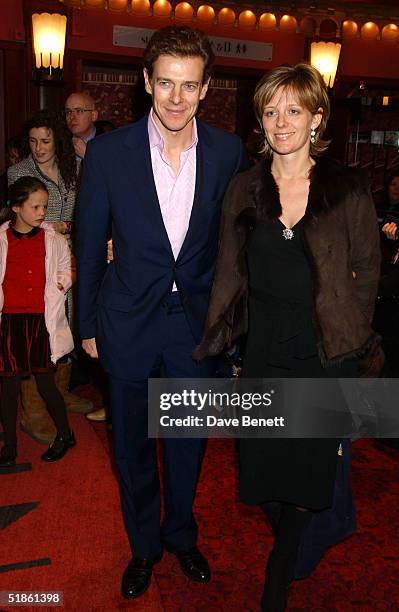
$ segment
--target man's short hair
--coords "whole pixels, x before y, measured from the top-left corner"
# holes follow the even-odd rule
[[[82,97],[85,101],[85,104],[93,109],[91,110],[96,110],[96,103],[94,99],[89,93],[82,91],[75,91],[77,92],[72,92],[67,98],[65,101],[65,105],[72,96],[78,96]]]
[[[144,66],[148,73],[149,77],[152,77],[153,65],[161,55],[169,55],[177,57],[201,57],[204,61],[204,70],[203,81],[205,82],[209,78],[214,60],[214,54],[209,39],[202,31],[185,26],[180,26],[172,25],[160,29],[154,32],[144,52],[143,59]]]

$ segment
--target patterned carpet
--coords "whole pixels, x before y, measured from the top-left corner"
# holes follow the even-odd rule
[[[62,590],[64,594],[64,610],[85,611],[96,610],[110,612],[120,610],[183,612],[229,612],[258,611],[265,562],[272,543],[271,530],[258,508],[244,506],[237,501],[236,462],[235,442],[230,440],[210,440],[205,459],[195,507],[200,530],[200,547],[210,560],[214,578],[207,586],[190,583],[182,574],[175,558],[167,553],[156,567],[151,588],[142,598],[133,602],[124,601],[119,593],[120,578],[130,554],[120,512],[117,480],[110,455],[112,441],[104,423],[90,424],[82,415],[71,415],[79,445],[57,464],[44,465],[39,459],[43,448],[21,433],[19,461],[32,463],[32,470],[0,476],[0,518],[4,518],[0,535],[0,566],[50,558],[50,564],[0,572],[0,590]],[[353,483],[358,514],[358,532],[348,540],[329,550],[311,578],[294,583],[290,591],[289,610],[320,612],[354,610],[380,612],[399,610],[399,451],[381,451],[372,441],[364,440],[355,443],[353,449]],[[27,504],[14,509],[14,519],[10,518],[10,505]],[[99,399],[90,389],[84,387],[83,394]],[[2,605],[1,610],[16,609]]]
[[[321,563],[309,579],[295,582],[290,591],[289,610],[302,610],[317,612],[357,610],[385,612],[399,610],[399,453],[394,451],[389,455],[376,449],[371,441],[361,440],[353,445],[353,484],[358,514],[358,529],[356,534],[328,551]],[[156,574],[164,609],[171,612],[180,611],[258,611],[263,582],[263,570],[272,542],[271,532],[261,512],[256,508],[245,506],[236,501],[236,456],[233,442],[224,440],[212,440],[209,445],[197,499],[197,511],[201,528],[203,550],[208,554],[213,570],[213,582],[206,586],[190,585],[179,573],[175,561],[169,558],[158,567]],[[171,590],[172,575],[176,586]]]

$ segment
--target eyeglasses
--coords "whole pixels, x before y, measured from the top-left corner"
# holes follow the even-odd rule
[[[72,116],[72,114],[75,114],[79,116],[86,112],[93,112],[94,109],[78,108],[66,109],[65,110],[65,114],[67,118]]]

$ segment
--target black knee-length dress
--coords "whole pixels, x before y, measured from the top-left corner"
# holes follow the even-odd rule
[[[335,367],[323,368],[318,357],[316,335],[313,320],[313,284],[311,271],[304,249],[301,232],[302,220],[293,229],[293,237],[287,240],[283,234],[284,226],[279,219],[258,224],[252,233],[247,255],[249,274],[249,329],[243,367],[243,378],[285,378],[356,377],[356,362],[349,361]],[[339,441],[335,438],[312,439],[294,438],[265,438],[261,439],[241,439],[240,444],[240,497],[244,502],[255,504],[273,500],[291,503],[314,510],[321,510],[332,505]]]

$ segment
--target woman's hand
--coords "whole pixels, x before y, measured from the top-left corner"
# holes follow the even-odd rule
[[[58,282],[57,283],[57,287],[60,291],[64,291],[64,288],[62,284]]]
[[[396,223],[392,222],[390,222],[383,225],[382,230],[388,239],[392,240],[396,240],[397,238],[397,227]]]
[[[59,233],[64,235],[69,233],[70,231],[70,225],[68,222],[62,221],[58,221],[56,222],[51,222],[49,223],[55,231]]]

